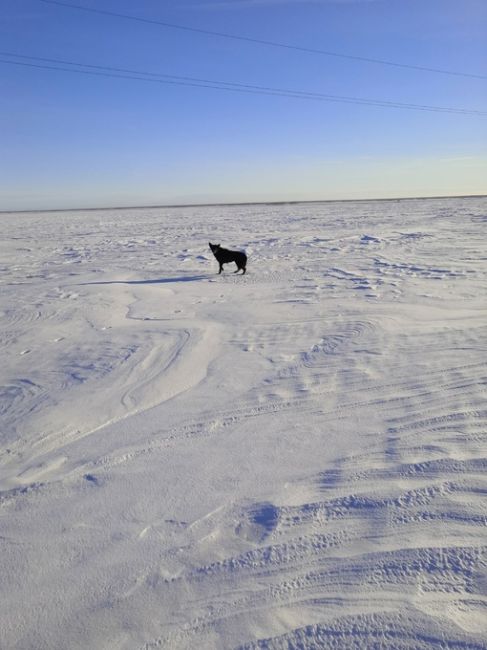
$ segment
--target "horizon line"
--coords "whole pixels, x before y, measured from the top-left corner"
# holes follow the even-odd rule
[[[114,210],[145,209],[151,209],[166,208],[164,209],[203,207],[230,207],[260,205],[285,205],[308,204],[353,202],[384,201],[423,200],[428,200],[454,198],[482,198],[487,197],[487,194],[467,194],[465,195],[447,195],[386,197],[346,199],[280,200],[272,201],[215,202],[211,203],[160,204],[95,207],[59,208],[26,209],[0,210],[0,214],[42,213],[53,212],[103,211]]]

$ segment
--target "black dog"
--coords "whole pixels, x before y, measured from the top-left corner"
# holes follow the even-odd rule
[[[219,264],[219,275],[223,269],[223,264],[235,262],[237,266],[236,274],[239,270],[243,271],[242,275],[245,274],[246,270],[247,257],[245,253],[238,251],[233,251],[221,248],[220,244],[216,245],[209,242],[209,246]]]

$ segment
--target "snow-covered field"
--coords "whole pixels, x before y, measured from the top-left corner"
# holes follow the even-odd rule
[[[487,198],[11,214],[0,215],[0,301],[2,360],[0,371],[0,647],[7,650],[176,649],[407,649],[438,648],[475,649],[487,648],[487,459]],[[229,265],[221,277],[207,241],[248,250],[247,275],[234,275]]]

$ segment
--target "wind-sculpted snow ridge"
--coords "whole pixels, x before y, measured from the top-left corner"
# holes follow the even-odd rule
[[[378,650],[387,649],[408,650],[413,647],[418,650],[427,650],[433,648],[444,648],[448,650],[484,650],[485,642],[471,642],[468,636],[457,629],[445,629],[445,626],[424,616],[419,612],[406,612],[401,616],[394,614],[381,614],[359,615],[355,617],[344,617],[324,625],[317,624],[298,629],[289,634],[278,637],[240,646],[238,650],[253,650],[271,648],[278,650],[298,649],[303,650],[353,650],[371,649]]]
[[[487,286],[486,198],[100,211],[2,216],[0,320],[4,364],[0,368],[0,647],[12,650],[51,650],[91,648],[194,650],[314,649],[487,649],[487,334],[485,298]],[[229,266],[221,276],[207,241],[246,250],[249,259],[246,276],[233,275]]]
[[[195,591],[206,594],[218,607],[209,606],[207,615],[192,622],[190,629],[165,638],[161,646],[190,647],[203,637],[211,648],[211,632],[216,628],[231,638],[233,628],[240,628],[242,618],[251,609],[250,620],[257,620],[259,628],[285,627],[282,618],[294,621],[296,616],[310,623],[282,634],[238,646],[244,648],[485,648],[487,602],[485,598],[485,581],[487,577],[486,511],[485,504],[487,459],[476,456],[476,447],[456,429],[453,437],[440,430],[428,434],[428,448],[421,447],[424,434],[403,438],[391,432],[382,450],[341,459],[336,466],[309,480],[308,490],[321,498],[291,505],[257,504],[241,512],[234,534],[259,544],[257,548],[202,567],[170,581],[167,588],[176,591],[194,585]],[[221,591],[242,594],[237,600],[221,604]],[[467,432],[475,422],[475,415],[464,420],[460,428]]]

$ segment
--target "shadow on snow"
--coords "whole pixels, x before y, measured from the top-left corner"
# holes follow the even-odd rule
[[[187,282],[199,281],[209,278],[205,275],[196,275],[192,276],[184,276],[169,278],[164,278],[149,280],[131,280],[98,281],[82,283],[81,286],[92,285],[103,285],[122,284],[133,285],[156,284]]]

